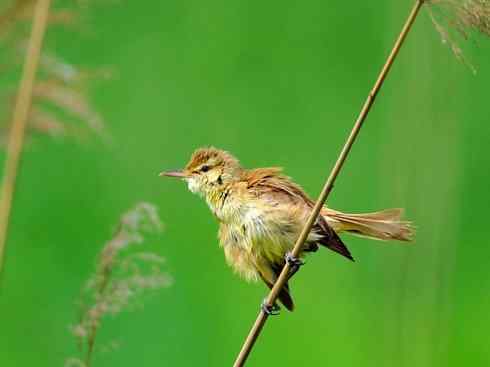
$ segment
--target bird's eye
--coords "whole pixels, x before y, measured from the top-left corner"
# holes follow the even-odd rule
[[[203,165],[201,168],[201,172],[205,172],[209,171],[210,167],[207,165]]]

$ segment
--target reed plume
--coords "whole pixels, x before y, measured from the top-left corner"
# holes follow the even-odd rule
[[[457,59],[470,67],[473,72],[477,72],[475,68],[466,58],[460,45],[460,40],[468,40],[475,37],[473,36],[480,35],[486,37],[490,37],[490,0],[431,0],[427,2],[430,17],[436,29],[440,35],[443,43],[448,45]]]
[[[94,274],[89,278],[82,290],[79,305],[79,322],[72,326],[71,330],[77,341],[80,356],[69,358],[66,362],[66,366],[78,366],[89,367],[92,363],[97,333],[107,315],[116,315],[125,310],[130,309],[137,302],[141,306],[143,297],[146,293],[167,287],[172,283],[171,277],[162,270],[164,259],[152,251],[143,251],[141,247],[144,241],[144,234],[162,231],[162,226],[156,209],[153,205],[146,203],[139,203],[121,217],[118,227],[113,238],[106,243],[99,253]]]
[[[103,136],[104,122],[102,117],[95,109],[88,96],[90,85],[93,80],[110,77],[110,71],[104,68],[97,70],[86,70],[62,58],[51,50],[44,48],[41,53],[32,94],[32,105],[26,123],[26,131],[28,135],[41,134],[56,137],[79,137],[86,134],[86,130],[90,130]],[[3,52],[0,58],[1,66],[4,70],[3,76],[0,80],[1,89],[4,95],[4,103],[0,111],[4,116],[0,116],[0,120],[11,114],[16,89],[12,82],[17,76],[18,66],[26,56],[26,44],[25,23],[32,15],[34,0],[17,0],[0,15],[0,48]],[[47,20],[47,25],[51,28],[61,25],[63,29],[78,23],[81,16],[81,9],[72,9],[51,7]],[[10,124],[4,121],[2,128],[4,137],[10,128]]]

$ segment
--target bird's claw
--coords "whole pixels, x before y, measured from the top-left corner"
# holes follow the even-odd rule
[[[298,268],[303,265],[306,263],[302,260],[302,259],[294,257],[292,253],[291,252],[287,252],[285,256],[285,261],[293,268]]]
[[[281,314],[280,313],[280,307],[276,304],[270,305],[268,304],[266,299],[262,302],[261,307],[262,311],[269,316],[273,316]]]
[[[287,252],[285,256],[285,261],[289,264],[290,268],[289,273],[289,278],[290,278],[298,271],[301,266],[305,264],[305,263],[302,259],[294,257],[291,252]]]

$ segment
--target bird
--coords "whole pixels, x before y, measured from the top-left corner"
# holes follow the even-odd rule
[[[351,214],[338,211],[324,206],[305,242],[298,258],[291,257],[291,251],[302,229],[310,215],[315,203],[297,183],[283,173],[282,168],[274,167],[249,169],[242,167],[238,159],[228,152],[211,146],[199,148],[193,152],[189,161],[183,169],[161,172],[159,176],[174,177],[186,182],[189,190],[204,199],[219,223],[218,238],[228,264],[244,279],[250,281],[263,281],[268,287],[272,288],[286,262],[293,266],[292,274],[302,265],[305,254],[317,251],[320,247],[324,247],[354,262],[352,254],[339,236],[340,233],[349,233],[359,236],[384,241],[389,240],[410,241],[413,236],[413,227],[409,221],[402,220],[403,209],[391,209],[361,214]],[[287,310],[293,311],[295,307],[288,282],[287,281],[279,293],[278,298]],[[279,305],[262,304],[265,313],[273,314],[278,311]]]

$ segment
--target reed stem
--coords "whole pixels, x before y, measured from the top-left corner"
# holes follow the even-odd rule
[[[308,220],[305,225],[292,251],[292,256],[298,257],[301,249],[309,234],[334,185],[335,181],[343,166],[348,156],[362,126],[403,44],[425,0],[417,0],[390,54],[364,104],[357,120],[325,184]],[[268,318],[268,314],[261,310],[244,343],[240,351],[234,364],[234,367],[240,367],[244,365]],[[270,306],[273,305],[289,276],[290,266],[287,261],[282,271],[266,300],[266,304]]]
[[[51,0],[38,0],[34,9],[32,27],[25,59],[20,83],[13,113],[12,121],[8,139],[6,158],[4,166],[4,170],[3,181],[0,194],[0,275],[3,268],[8,232],[9,221],[21,157],[25,134],[25,129],[32,103],[33,90],[45,33],[47,25]]]

